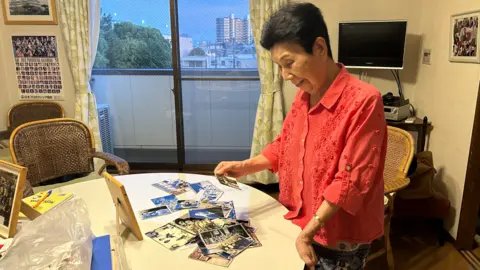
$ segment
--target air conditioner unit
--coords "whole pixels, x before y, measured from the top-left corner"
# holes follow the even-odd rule
[[[99,123],[99,127],[102,144],[103,152],[107,153],[114,154],[114,148],[113,137],[111,127],[109,111],[109,105],[107,104],[98,104],[97,107]]]

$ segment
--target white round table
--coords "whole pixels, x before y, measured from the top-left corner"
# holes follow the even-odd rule
[[[242,190],[238,190],[222,185],[212,176],[177,173],[161,173],[157,174],[135,174],[115,177],[124,185],[133,209],[136,213],[139,225],[143,234],[156,228],[185,214],[184,210],[166,216],[143,220],[139,218],[138,211],[155,206],[150,199],[169,194],[151,185],[165,179],[178,178],[191,183],[203,181],[209,181],[225,192],[218,201],[234,201],[234,206],[238,216],[247,213],[252,226],[257,228],[256,234],[263,246],[261,247],[248,249],[237,256],[228,268],[233,269],[251,270],[262,269],[303,269],[304,264],[300,259],[296,251],[294,243],[301,229],[282,217],[288,210],[268,195],[254,188],[240,184]],[[124,239],[125,254],[132,270],[161,269],[173,269],[177,270],[192,269],[222,269],[222,267],[187,258],[194,250],[190,248],[182,250],[172,251],[168,250],[145,235],[143,241],[138,241],[130,232],[128,239]],[[87,205],[92,225],[92,231],[96,236],[116,234],[115,217],[115,209],[104,178],[65,186],[55,189],[55,191],[66,192],[71,192],[85,201]],[[184,194],[187,198],[190,194]]]

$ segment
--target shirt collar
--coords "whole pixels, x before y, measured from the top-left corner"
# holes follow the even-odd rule
[[[340,97],[344,89],[347,85],[349,80],[349,74],[347,70],[343,64],[338,63],[339,68],[340,66],[340,71],[331,85],[327,90],[322,98],[318,104],[309,111],[315,110],[321,103],[325,108],[330,109],[333,107]],[[308,100],[307,93],[304,93],[304,97]]]

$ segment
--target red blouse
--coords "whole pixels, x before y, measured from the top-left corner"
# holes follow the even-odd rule
[[[381,95],[377,89],[349,74],[342,64],[338,76],[317,105],[309,110],[309,95],[299,89],[291,109],[284,122],[282,130],[277,139],[268,145],[262,154],[270,161],[273,172],[278,172],[280,189],[279,201],[290,210],[284,217],[291,220],[303,229],[325,199],[341,208],[315,236],[315,241],[326,246],[336,245],[340,241],[355,243],[368,243],[383,235],[384,213],[384,184],[383,173],[387,142],[387,131]]]

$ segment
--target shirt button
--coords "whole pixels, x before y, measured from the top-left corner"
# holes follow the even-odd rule
[[[345,171],[351,171],[352,167],[351,169],[351,165],[347,165],[345,169],[347,170]]]
[[[303,185],[303,181],[300,181],[300,184]]]

